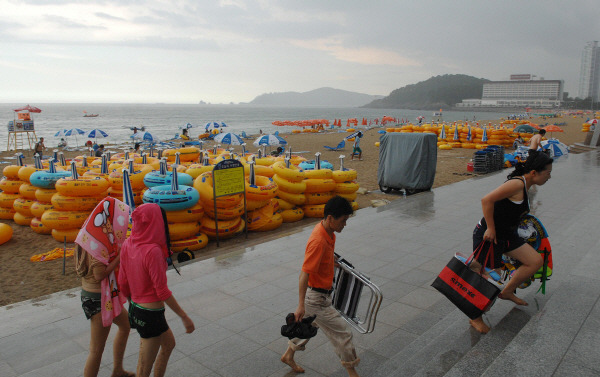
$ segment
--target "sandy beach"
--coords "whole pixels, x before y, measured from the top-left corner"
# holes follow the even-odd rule
[[[49,251],[62,245],[49,236],[36,234],[28,227],[20,226],[11,221],[0,220],[12,226],[14,233],[12,239],[0,247],[0,280],[3,288],[0,292],[0,306],[38,297],[62,290],[79,286],[81,280],[75,275],[73,258],[67,258],[65,268],[66,272],[63,276],[63,259],[46,262],[34,263],[28,259],[33,255]],[[358,174],[357,183],[367,192],[357,198],[360,208],[368,207],[374,199],[396,200],[403,197],[397,193],[384,194],[379,191],[377,180],[378,158],[378,149],[375,145],[381,135],[377,132],[382,128],[374,128],[364,132],[361,147],[363,151],[363,160],[350,160],[348,156],[343,163],[345,167],[357,170]],[[351,142],[347,142],[343,151],[328,151],[323,146],[336,146],[348,133],[336,130],[322,133],[283,134],[294,152],[300,152],[308,159],[313,159],[316,152],[322,152],[322,159],[330,161],[338,169],[340,153],[349,156],[352,151]],[[247,239],[242,235],[230,240],[221,242],[221,247],[217,248],[215,242],[210,242],[206,248],[197,253],[197,258],[208,258],[227,253],[236,252],[271,239],[278,238],[294,232],[319,220],[315,219],[305,219],[299,222],[286,224],[274,231],[263,233],[249,233]],[[451,150],[438,150],[437,168],[433,188],[471,178],[473,174],[467,172],[467,164],[473,156],[474,149],[453,149]],[[581,126],[585,119],[578,116],[553,119],[532,118],[531,122],[541,124],[566,123],[563,133],[553,133],[553,137],[568,145],[584,141],[586,134],[581,131]],[[65,152],[67,159],[83,154],[79,151]],[[4,158],[14,156],[14,152],[3,151],[0,156]],[[25,152],[27,164],[32,162],[31,152]],[[501,120],[491,120],[491,124],[499,124]],[[255,151],[256,147],[250,147],[250,151]],[[8,164],[1,164],[1,169]],[[489,121],[479,121],[483,124]]]

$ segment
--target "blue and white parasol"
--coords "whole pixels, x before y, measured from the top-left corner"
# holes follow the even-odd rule
[[[458,141],[459,139],[458,125],[455,125],[454,135],[453,136],[453,140]]]
[[[235,145],[240,145],[244,144],[244,142],[241,138],[241,137],[233,133],[221,133],[217,135],[214,137],[214,141],[222,144]]]
[[[288,142],[284,139],[282,137],[270,134],[266,134],[268,135],[263,135],[256,139],[253,143],[253,145],[259,147],[257,146],[266,145],[273,146],[286,145],[287,143]]]
[[[190,123],[185,124],[187,125],[179,126],[179,129],[190,129],[194,127],[196,127],[196,126]]]
[[[361,131],[357,131],[355,132],[354,132],[344,138],[344,140],[348,140],[352,138],[358,137],[359,134],[363,134],[362,133]]]
[[[127,169],[123,169],[123,202],[127,205],[128,205],[130,209],[130,214],[135,208],[135,204],[132,187],[131,184],[129,174],[129,170]]]
[[[132,139],[146,142],[155,143],[159,141],[160,141],[157,137],[148,132],[145,132],[141,133],[136,133],[130,136]]]
[[[470,125],[468,126],[467,141],[472,141],[472,134],[471,127]]]
[[[94,129],[86,136],[89,138],[96,138],[94,139],[100,138],[104,138],[108,137],[108,134],[102,130],[98,129]]]
[[[446,139],[446,134],[445,125],[442,125],[441,134],[440,132],[439,138],[442,139]]]
[[[561,142],[557,139],[548,139],[550,140],[545,140],[541,142],[541,147],[544,149],[550,149],[550,156],[556,158],[568,154],[569,150],[568,146]]]
[[[208,122],[205,126],[205,131],[207,131],[208,132],[210,128],[218,129],[222,126],[217,122]]]
[[[484,127],[483,130],[483,132],[481,141],[483,142],[487,142],[488,140],[487,131],[487,127]]]

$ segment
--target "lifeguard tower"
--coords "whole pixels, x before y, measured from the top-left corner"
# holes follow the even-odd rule
[[[34,121],[31,113],[41,113],[41,109],[28,105],[14,110],[15,113],[14,120],[8,122],[8,134],[7,151],[15,150],[23,150],[24,144],[24,137],[27,138],[29,149],[32,150],[37,142],[37,137],[35,131]]]

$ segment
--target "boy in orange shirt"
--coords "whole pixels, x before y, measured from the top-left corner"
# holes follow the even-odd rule
[[[334,232],[340,233],[345,226],[347,220],[354,211],[347,199],[337,196],[327,202],[324,209],[324,219],[316,225],[308,240],[305,252],[305,257],[299,279],[299,302],[298,307],[294,314],[297,322],[301,321],[304,316],[316,315],[314,322],[324,333],[328,337],[347,372],[349,376],[354,377],[358,375],[355,369],[360,360],[357,356],[352,341],[353,334],[345,321],[336,309],[332,306],[331,297],[334,272],[334,250],[336,237]],[[301,339],[295,338],[290,340],[286,351],[281,358],[282,362],[288,365],[297,373],[303,373],[304,369],[295,363],[294,356],[296,351],[305,349],[308,339]]]

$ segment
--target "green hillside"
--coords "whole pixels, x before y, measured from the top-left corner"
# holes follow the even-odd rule
[[[389,96],[375,100],[362,107],[373,108],[395,108],[406,109],[427,110],[448,109],[459,103],[464,99],[475,98],[481,98],[482,94],[483,84],[490,81],[486,79],[482,79],[466,75],[456,74],[452,75],[449,74],[432,77],[427,80],[400,88],[391,92]]]

